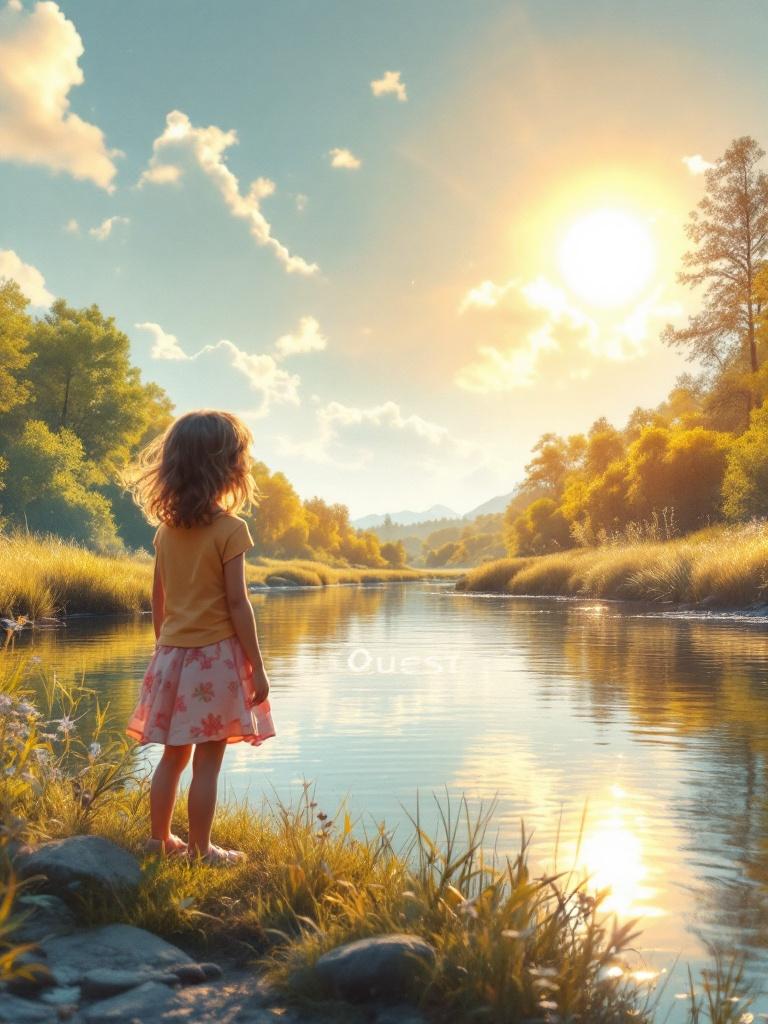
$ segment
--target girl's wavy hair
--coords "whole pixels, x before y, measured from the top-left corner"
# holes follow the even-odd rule
[[[257,502],[258,490],[251,474],[253,460],[250,451],[253,440],[250,430],[236,417],[226,412],[205,409],[188,413],[175,420],[168,429],[149,443],[122,475],[122,482],[150,523],[188,527],[209,523],[216,504],[235,514],[248,509]]]

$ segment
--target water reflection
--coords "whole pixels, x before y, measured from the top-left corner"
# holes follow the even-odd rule
[[[497,798],[493,840],[502,853],[517,847],[521,817],[534,832],[534,849],[542,862],[589,873],[595,885],[610,889],[609,904],[619,915],[641,916],[649,972],[706,957],[705,942],[715,940],[746,948],[761,966],[768,943],[768,790],[764,773],[768,748],[768,648],[765,624],[626,614],[610,603],[481,598],[455,594],[444,586],[410,585],[262,594],[253,599],[273,680],[277,738],[257,752],[236,746],[226,754],[226,786],[257,801],[265,792],[291,798],[306,778],[316,781],[318,798],[329,811],[344,798],[362,823],[385,820],[404,832],[418,792],[465,793],[474,804]],[[55,633],[22,636],[16,650],[32,647],[47,667],[70,679],[81,676],[109,697],[117,714],[128,715],[153,644],[150,619],[128,620],[81,621]],[[675,977],[669,991],[680,991],[684,979]],[[437,655],[439,671],[425,661]]]

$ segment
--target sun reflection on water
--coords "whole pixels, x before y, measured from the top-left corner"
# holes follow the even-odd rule
[[[606,806],[588,815],[577,856],[577,866],[588,876],[590,889],[605,893],[603,909],[616,914],[621,918],[659,916],[665,911],[652,902],[658,891],[649,884],[649,863],[653,853],[647,848],[648,832],[644,827],[642,815],[632,810],[627,794],[620,786],[612,786]]]

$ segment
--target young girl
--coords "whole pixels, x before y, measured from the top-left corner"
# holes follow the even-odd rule
[[[157,644],[143,681],[140,699],[128,723],[127,733],[141,743],[164,743],[164,751],[152,778],[150,799],[152,833],[146,848],[171,854],[187,853],[213,864],[233,863],[246,858],[241,851],[223,849],[211,843],[211,829],[216,803],[218,777],[226,744],[240,740],[256,745],[275,734],[268,701],[269,685],[258,642],[254,616],[245,584],[244,553],[254,545],[245,521],[237,515],[254,501],[256,492],[250,472],[252,435],[245,425],[229,413],[204,410],[180,416],[163,435],[148,445],[124,479],[149,522],[159,523],[153,542],[156,552],[151,612]],[[189,837],[188,845],[170,831],[180,776],[194,751],[188,799]]]

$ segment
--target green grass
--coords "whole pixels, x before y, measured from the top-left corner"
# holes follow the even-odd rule
[[[129,613],[149,610],[153,561],[150,554],[141,552],[123,556],[105,556],[51,535],[30,535],[18,532],[8,534],[0,532],[0,616],[12,618],[25,617],[30,619],[79,613]],[[249,584],[266,583],[271,576],[283,576],[303,586],[323,586],[344,583],[396,582],[438,576],[449,578],[458,574],[452,572],[405,569],[379,569],[332,567],[313,561],[258,558],[245,563]]]
[[[457,590],[477,592],[632,599],[656,602],[693,603],[706,602],[708,606],[745,607],[763,603],[768,599],[768,525],[756,523],[735,527],[712,527],[680,539],[609,544],[591,548],[581,548],[535,557],[502,559],[470,570],[457,582]]]
[[[587,880],[571,874],[536,876],[530,871],[525,835],[516,856],[502,861],[487,851],[486,835],[494,807],[471,814],[466,802],[442,802],[439,835],[430,837],[422,828],[417,807],[411,841],[398,849],[383,825],[370,836],[358,836],[344,808],[328,817],[315,803],[309,786],[295,808],[265,805],[260,814],[243,804],[227,803],[216,812],[215,839],[248,852],[248,862],[226,870],[165,858],[143,858],[143,877],[137,898],[107,901],[85,891],[79,895],[78,913],[85,924],[127,921],[213,957],[237,953],[293,1000],[323,1002],[330,997],[311,968],[320,955],[339,943],[374,934],[405,932],[426,938],[437,949],[436,967],[420,981],[416,997],[435,1021],[511,1024],[532,1020],[626,1024],[651,1021],[647,992],[620,971],[634,955],[634,922],[619,923],[602,910],[604,894],[591,892]],[[5,655],[0,662],[0,809],[5,827],[0,841],[36,842],[81,833],[100,834],[140,854],[148,829],[148,780],[138,774],[131,747],[84,685],[70,687],[36,674],[33,662]],[[728,1024],[747,1009],[740,967],[722,962],[693,993],[690,1023]],[[14,974],[19,947],[13,941],[15,878],[0,848],[0,891],[10,895],[0,906],[0,977]],[[175,821],[176,831],[185,834],[183,800]],[[32,683],[43,695],[36,707],[31,700]]]

